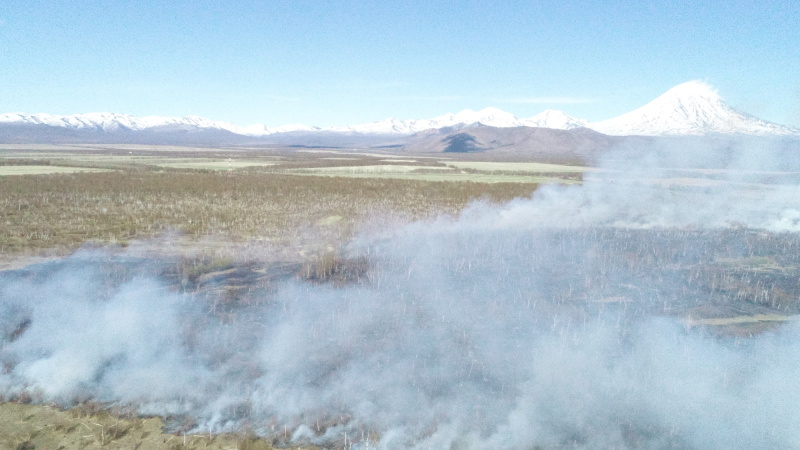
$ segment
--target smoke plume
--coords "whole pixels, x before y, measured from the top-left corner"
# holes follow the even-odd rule
[[[624,149],[603,158],[580,186],[544,186],[531,197],[499,206],[476,202],[457,217],[443,217],[357,237],[340,257],[345,261],[364,261],[357,277],[337,283],[286,276],[244,301],[229,298],[222,280],[218,295],[200,295],[174,285],[145,259],[99,251],[81,251],[66,259],[0,274],[1,392],[4,398],[58,403],[67,406],[88,400],[134,406],[140,413],[165,415],[198,431],[220,432],[247,429],[271,438],[278,444],[311,444],[353,448],[790,448],[800,446],[800,389],[794,379],[800,368],[800,328],[794,321],[751,337],[712,332],[687,321],[712,307],[727,316],[775,313],[788,317],[798,312],[797,268],[800,264],[799,168],[790,145],[776,142],[677,141],[641,154]],[[771,261],[766,278],[754,278],[757,271],[730,265],[732,261]]]

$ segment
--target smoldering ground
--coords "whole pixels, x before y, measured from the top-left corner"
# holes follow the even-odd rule
[[[1,389],[5,398],[69,404],[88,400],[135,406],[140,413],[170,416],[173,426],[206,431],[252,430],[281,444],[314,443],[331,447],[432,448],[514,448],[553,447],[620,448],[791,448],[800,446],[800,389],[793,380],[800,369],[800,328],[791,319],[776,327],[714,329],[692,326],[685,318],[769,315],[789,319],[800,312],[800,240],[793,156],[777,145],[749,151],[745,146],[701,146],[685,168],[675,154],[657,149],[644,156],[611,155],[581,187],[543,187],[530,198],[499,206],[476,203],[458,217],[446,217],[358,237],[322,277],[275,276],[265,285],[215,278],[221,289],[200,292],[196,281],[171,278],[169,264],[98,251],[78,253],[64,260],[3,274],[0,283],[0,329],[3,333]],[[707,184],[682,183],[673,171],[710,170],[711,165],[722,172],[703,172]],[[336,283],[334,273],[348,271]]]

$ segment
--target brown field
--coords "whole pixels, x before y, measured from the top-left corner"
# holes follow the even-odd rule
[[[274,448],[272,444],[245,431],[237,434],[222,434],[208,435],[163,433],[164,423],[160,417],[137,417],[121,411],[107,411],[90,404],[76,407],[66,411],[47,405],[32,405],[17,403],[3,403],[0,407],[0,448],[16,450],[55,449],[134,449],[141,450],[182,449],[197,450],[201,449],[216,450],[268,450]]]
[[[85,243],[127,245],[131,240],[146,239],[169,233],[186,241],[260,242],[283,247],[308,236],[316,236],[317,244],[323,247],[339,245],[367,222],[380,217],[393,220],[414,220],[439,214],[454,214],[475,198],[501,202],[517,197],[528,197],[536,189],[536,183],[472,183],[468,174],[462,174],[461,181],[427,181],[422,179],[396,179],[391,177],[367,176],[362,178],[313,176],[313,171],[327,167],[332,170],[361,171],[361,167],[374,167],[381,157],[371,154],[346,159],[330,159],[328,153],[297,152],[233,152],[223,149],[128,148],[0,151],[0,256],[7,262],[21,255],[64,254]],[[3,171],[37,164],[37,167],[55,167],[56,164],[66,170],[103,170],[102,173],[72,173],[2,177]],[[423,159],[415,161],[419,170],[451,170],[443,164]],[[378,163],[383,168],[388,167],[391,174],[409,170],[408,160],[399,161],[393,173],[391,161]],[[303,177],[292,173],[298,170],[305,172]]]

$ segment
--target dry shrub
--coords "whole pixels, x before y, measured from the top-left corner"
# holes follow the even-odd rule
[[[263,438],[259,438],[256,434],[251,431],[243,432],[243,436],[237,439],[237,450],[271,450],[274,448],[273,445]]]
[[[334,252],[325,252],[304,264],[299,274],[299,278],[315,283],[330,283],[334,285],[339,286],[346,284],[359,283],[364,280],[369,269],[369,264],[366,258],[361,257],[355,258],[344,258]]]

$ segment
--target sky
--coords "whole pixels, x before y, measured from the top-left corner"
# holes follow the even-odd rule
[[[675,85],[698,78],[714,86],[729,104],[752,115],[785,125],[800,127],[800,1],[666,1],[662,2],[596,1],[426,1],[244,0],[229,2],[202,0],[15,0],[0,2],[0,112],[68,114],[109,111],[134,115],[197,116],[240,124],[341,126],[388,119],[422,119],[467,109],[496,107],[525,118],[551,108],[592,121],[608,119],[641,106]]]

